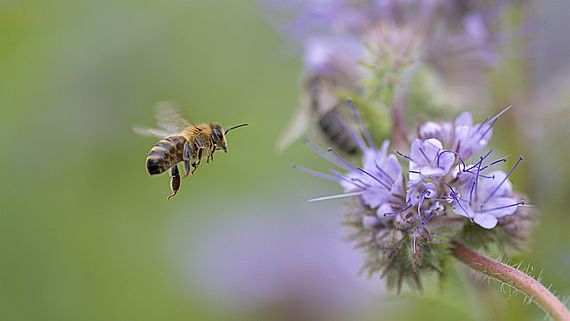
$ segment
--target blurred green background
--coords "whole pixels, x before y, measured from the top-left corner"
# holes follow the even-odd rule
[[[480,286],[468,280],[459,264],[441,292],[434,279],[423,295],[406,292],[398,297],[384,292],[381,281],[357,277],[359,262],[342,239],[347,233],[341,225],[341,204],[305,204],[306,199],[336,191],[336,187],[290,169],[291,161],[322,168],[325,163],[300,143],[280,155],[273,153],[274,141],[297,105],[300,63],[294,52],[268,23],[259,3],[252,1],[127,1],[22,0],[0,2],[0,139],[2,143],[0,199],[0,320],[289,320],[300,319],[429,320],[541,320],[544,314],[533,305],[525,304],[522,296]],[[566,5],[561,2],[539,5],[539,15],[553,19],[538,28],[529,55],[514,54],[495,76],[497,106],[515,100],[514,113],[499,124],[492,143],[528,157],[513,179],[539,209],[540,217],[530,254],[515,256],[512,262],[524,261],[562,296],[570,296],[570,237],[568,141],[568,95],[564,90],[570,82],[570,71],[567,67],[568,40],[552,41],[567,25],[559,10]],[[184,179],[178,197],[167,202],[168,176],[148,177],[144,167],[145,156],[156,139],[136,136],[131,130],[133,123],[153,125],[152,106],[163,99],[175,101],[191,121],[217,121],[227,126],[246,121],[251,125],[229,135],[229,154],[218,154],[213,164],[202,165],[194,176]]]

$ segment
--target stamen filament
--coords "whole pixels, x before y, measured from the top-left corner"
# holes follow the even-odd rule
[[[338,179],[336,177],[307,168],[304,167],[297,164],[292,164],[291,166],[296,169],[300,170],[300,171],[313,176],[338,183]]]
[[[518,165],[523,159],[523,157],[524,156],[520,155],[519,159],[515,164],[513,167],[505,177],[495,188],[489,195],[486,199],[481,205],[482,206],[488,202],[494,195],[504,183],[511,175]]]
[[[362,191],[358,191],[358,192],[347,193],[334,195],[321,197],[308,200],[308,202],[316,202],[320,201],[327,200],[342,198],[356,196],[358,196],[362,194]]]
[[[473,165],[468,169],[465,171],[469,171],[473,169],[478,166],[479,166],[480,163],[482,163],[482,161],[488,157],[493,151],[493,149],[489,150],[489,152],[480,158],[480,161]]]
[[[379,183],[388,190],[392,190],[390,189],[392,188],[385,183],[380,180],[373,175],[369,173],[363,169],[359,167],[357,167],[358,170],[370,177]]]
[[[413,160],[409,157],[405,155],[398,151],[399,150],[394,149],[394,152],[398,154],[398,155],[411,162],[416,162]]]
[[[330,162],[334,165],[340,168],[344,169],[348,171],[352,169],[351,167],[348,167],[344,164],[336,160],[330,156],[330,155],[313,143],[309,141],[305,141],[305,144],[308,146],[318,154]]]
[[[349,179],[343,174],[337,171],[331,169],[330,172],[337,178],[355,186],[363,190],[369,187],[369,185],[368,184],[364,184],[364,186],[362,186]]]
[[[328,152],[333,154],[337,160],[341,162],[344,166],[348,167],[347,170],[353,170],[358,171],[358,167],[357,167],[345,159],[337,152],[332,147],[328,147],[327,150]]]
[[[509,205],[497,207],[489,209],[483,209],[482,207],[480,212],[484,213],[487,212],[498,210],[511,207],[516,206],[524,205],[525,201],[523,200],[520,201]]]
[[[394,215],[399,214],[409,209],[412,205],[408,205],[408,206],[401,210],[397,212],[392,212],[382,214],[385,216],[390,215]]]
[[[388,180],[387,184],[388,183],[392,185],[395,181],[395,179],[394,179],[390,176],[375,162],[375,166],[380,173],[385,176],[386,180],[387,178]]]

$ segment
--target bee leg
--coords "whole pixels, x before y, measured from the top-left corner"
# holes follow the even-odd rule
[[[199,149],[198,152],[198,156],[197,158],[198,160],[196,164],[196,168],[199,165],[203,156],[203,152],[204,148],[203,147]]]
[[[178,165],[174,165],[171,169],[170,173],[172,177],[171,180],[170,185],[172,192],[172,194],[168,196],[167,200],[169,200],[174,197],[177,193],[180,187],[181,183],[181,179],[179,174]]]
[[[215,144],[210,154],[209,155],[209,159],[213,161],[214,159],[214,157],[213,157],[216,150],[216,147]]]
[[[185,174],[184,177],[188,176],[190,172],[190,161],[192,157],[190,146],[190,144],[187,140],[186,143],[185,142],[183,150],[184,170]]]
[[[185,161],[184,164],[184,173],[185,171],[184,177],[186,177],[190,174],[191,170],[191,165],[190,161]]]

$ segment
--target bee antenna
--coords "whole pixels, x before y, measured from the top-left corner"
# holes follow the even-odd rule
[[[246,123],[242,123],[244,124],[240,124],[232,127],[226,130],[224,134],[226,134],[230,131],[234,129],[235,129],[249,125]]]

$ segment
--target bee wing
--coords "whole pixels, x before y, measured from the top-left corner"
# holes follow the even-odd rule
[[[288,147],[295,141],[301,137],[305,132],[309,126],[311,119],[311,112],[309,107],[305,103],[298,108],[298,109],[293,116],[289,122],[287,126],[282,132],[276,144],[276,152],[282,152]]]
[[[155,116],[157,124],[164,132],[174,133],[182,131],[182,129],[191,125],[179,111],[173,103],[169,102],[161,102],[155,105]]]
[[[137,134],[144,136],[151,136],[161,138],[167,137],[170,133],[166,131],[154,128],[151,128],[143,126],[133,126],[133,131]]]

